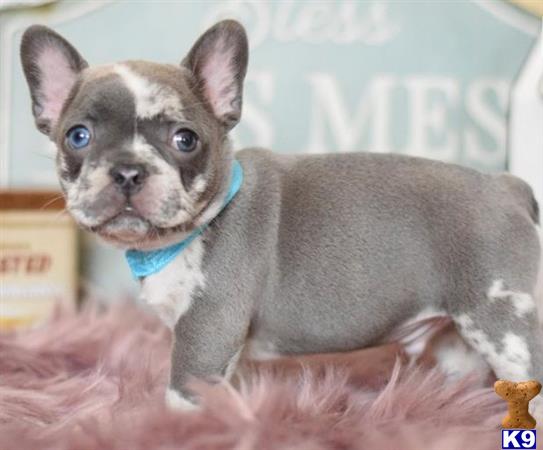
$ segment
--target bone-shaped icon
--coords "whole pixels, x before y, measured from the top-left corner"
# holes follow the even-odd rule
[[[534,429],[536,426],[536,420],[529,414],[529,402],[542,390],[542,384],[535,380],[523,382],[515,382],[504,380],[497,380],[494,385],[495,392],[508,403],[508,414],[502,421],[502,427],[508,429],[516,428],[519,429]]]

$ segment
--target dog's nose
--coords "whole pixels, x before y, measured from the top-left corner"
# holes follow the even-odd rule
[[[132,194],[138,191],[142,186],[147,176],[147,172],[143,166],[134,164],[122,164],[114,167],[110,170],[110,175],[113,181],[121,190],[127,194]]]

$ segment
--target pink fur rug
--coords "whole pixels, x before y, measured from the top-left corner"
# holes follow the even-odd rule
[[[278,371],[262,368],[244,378],[237,390],[226,384],[215,386],[200,384],[197,388],[202,398],[202,409],[195,413],[172,412],[164,408],[163,399],[169,363],[168,358],[170,339],[169,332],[150,316],[133,306],[126,304],[102,311],[90,307],[77,315],[59,314],[45,326],[30,331],[0,336],[0,450],[40,450],[237,449],[291,449],[304,450],[335,449],[410,450],[497,449],[501,447],[499,425],[505,406],[490,389],[473,388],[468,380],[448,385],[436,370],[402,369],[399,364],[386,365],[386,376],[378,388],[375,383],[352,382],[347,365],[343,369],[325,368],[319,372],[309,369],[295,371],[286,376]],[[367,359],[367,366],[376,368],[383,362],[373,356]]]

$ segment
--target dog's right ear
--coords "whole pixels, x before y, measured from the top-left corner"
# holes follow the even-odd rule
[[[32,108],[36,123],[38,129],[44,133],[50,135],[58,120],[64,104],[76,82],[80,72],[89,66],[72,45],[54,31],[44,26],[35,25],[28,28],[23,35],[20,53],[24,73],[29,86],[32,100]]]
[[[248,43],[246,33],[242,25],[234,20],[226,20],[216,24],[204,33],[196,42],[182,63],[186,67],[193,73],[196,78],[201,93],[217,118],[228,130],[234,127],[240,119],[241,115],[243,88],[243,82],[246,74],[248,58]]]

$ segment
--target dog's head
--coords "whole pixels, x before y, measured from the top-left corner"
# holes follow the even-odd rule
[[[21,47],[21,59],[32,97],[33,112],[38,129],[49,136],[58,148],[57,160],[58,176],[67,201],[67,208],[81,226],[122,247],[151,249],[174,241],[212,217],[220,209],[229,181],[232,159],[227,133],[240,120],[242,100],[242,85],[246,70],[248,54],[247,38],[243,27],[235,21],[224,21],[215,25],[201,36],[179,66],[139,61],[132,61],[90,68],[73,46],[55,32],[43,26],[31,26],[24,34]]]

